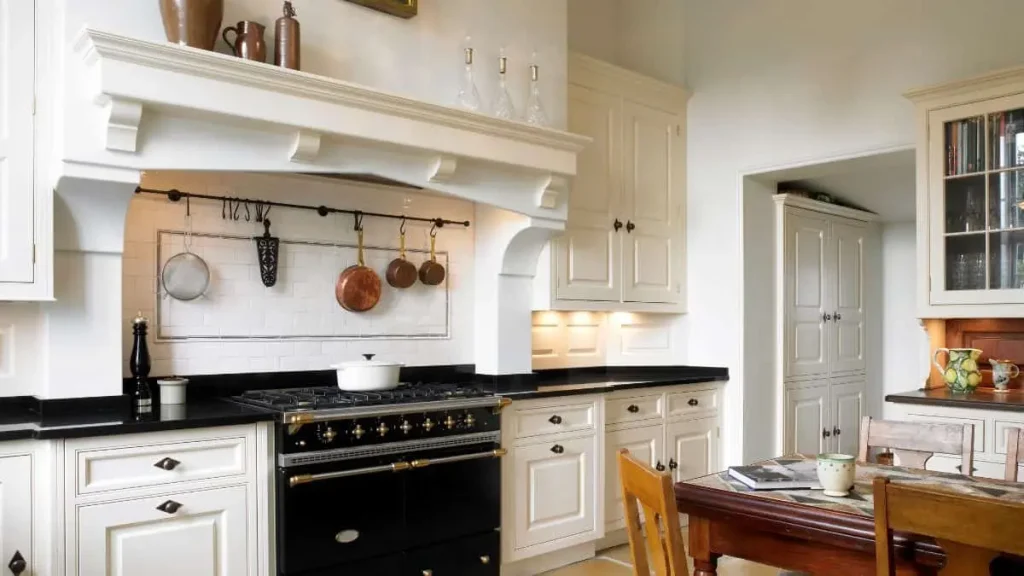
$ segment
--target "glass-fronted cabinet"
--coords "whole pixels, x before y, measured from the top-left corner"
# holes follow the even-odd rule
[[[1024,94],[932,110],[928,114],[929,141],[928,152],[928,305],[1024,304]]]

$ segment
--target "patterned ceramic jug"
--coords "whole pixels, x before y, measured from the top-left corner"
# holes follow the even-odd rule
[[[981,375],[977,362],[983,350],[970,348],[956,348],[952,349],[938,348],[933,356],[933,363],[943,375],[946,384],[952,392],[971,392],[981,383]],[[944,366],[938,363],[938,355],[943,352],[947,353],[949,362]]]

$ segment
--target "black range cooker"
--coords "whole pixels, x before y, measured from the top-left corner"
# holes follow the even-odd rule
[[[445,384],[405,384],[392,391],[359,393],[345,392],[333,387],[251,391],[234,400],[279,411],[276,429],[276,530],[278,575],[283,576],[391,575],[400,576],[498,576],[500,567],[500,458],[505,452],[500,445],[500,399],[476,387]]]

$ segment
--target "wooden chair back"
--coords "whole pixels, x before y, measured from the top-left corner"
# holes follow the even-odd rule
[[[688,576],[686,557],[670,474],[659,472],[630,455],[627,449],[621,449],[618,455],[619,470],[627,530],[635,575],[650,575],[650,564],[654,565],[654,573],[658,576]],[[640,508],[643,512],[645,523],[641,523]]]
[[[878,576],[892,576],[896,574],[892,531],[897,531],[934,538],[946,554],[946,563],[939,576],[989,576],[991,563],[1001,552],[1024,556],[1024,539],[1020,539],[1019,524],[1024,515],[1024,504],[989,498],[963,495],[910,484],[891,482],[889,478],[876,477],[873,484],[876,537],[876,564]]]
[[[1024,429],[1018,428],[1009,428],[1006,430],[1007,438],[1007,449],[1004,476],[1005,480],[1016,482],[1018,481],[1018,465],[1024,461]]]
[[[955,455],[961,456],[960,472],[969,476],[973,475],[973,462],[974,428],[972,424],[946,424],[926,422],[908,422],[877,420],[870,417],[864,417],[861,424],[858,460],[867,463],[870,447],[886,447],[898,458],[901,466],[924,469],[927,461],[936,453]]]

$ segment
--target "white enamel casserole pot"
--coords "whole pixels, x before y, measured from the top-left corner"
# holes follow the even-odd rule
[[[373,360],[374,354],[363,354],[364,360],[340,363],[330,366],[337,371],[338,386],[341,390],[358,392],[363,391],[389,390],[395,388],[399,385],[399,375],[402,363]]]

